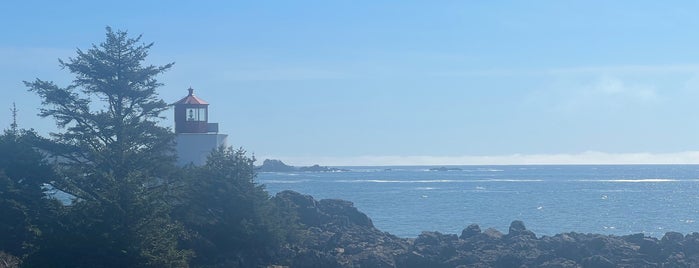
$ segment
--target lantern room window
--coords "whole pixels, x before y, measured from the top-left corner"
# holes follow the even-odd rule
[[[186,120],[189,121],[207,121],[207,109],[205,108],[187,108],[186,111]]]

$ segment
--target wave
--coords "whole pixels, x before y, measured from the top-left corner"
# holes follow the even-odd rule
[[[545,180],[539,179],[482,179],[478,180],[470,180],[470,182],[542,182]]]
[[[264,171],[266,172],[260,172],[257,174],[271,174],[283,176],[297,176],[301,175],[297,173],[285,172],[268,172]]]
[[[477,179],[459,180],[445,179],[423,180],[405,180],[383,179],[355,179],[353,180],[337,180],[334,182],[347,183],[465,183],[488,182],[542,182],[545,180],[539,179]]]
[[[629,183],[646,183],[667,182],[677,182],[682,180],[672,179],[606,179],[604,180],[576,180],[574,181],[583,182],[610,182]]]
[[[334,182],[351,183],[362,183],[366,182],[373,183],[443,183],[462,182],[462,180],[390,180],[370,179],[359,179],[355,180],[337,180]]]
[[[261,180],[258,182],[265,184],[269,183],[282,184],[288,184],[301,183],[308,182],[311,180]]]

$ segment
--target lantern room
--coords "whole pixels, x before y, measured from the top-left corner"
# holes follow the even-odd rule
[[[227,146],[227,134],[218,134],[218,123],[209,123],[208,103],[194,95],[194,91],[190,86],[188,95],[173,104],[175,113],[175,134],[176,150],[178,159],[177,161],[178,165],[182,166],[190,164],[197,165],[204,165],[209,154],[215,149],[221,146]]]
[[[209,104],[205,101],[199,98],[194,95],[194,91],[191,87],[188,89],[189,94],[185,97],[174,104],[175,132],[178,133],[200,133],[217,132],[217,124],[208,124],[208,108]]]

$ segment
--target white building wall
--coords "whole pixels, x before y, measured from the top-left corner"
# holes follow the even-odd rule
[[[178,158],[178,165],[183,166],[192,163],[198,166],[204,165],[208,156],[212,150],[220,146],[227,146],[227,134],[209,133],[180,133],[176,135],[176,147]]]

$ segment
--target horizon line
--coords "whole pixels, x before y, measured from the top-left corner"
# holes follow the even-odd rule
[[[568,154],[519,154],[487,155],[477,156],[473,155],[453,156],[409,155],[372,155],[337,157],[320,156],[316,157],[302,156],[269,156],[259,157],[258,160],[271,159],[276,159],[293,166],[309,166],[317,164],[323,166],[342,166],[346,167],[355,166],[447,166],[508,165],[686,165],[699,164],[699,151],[689,151],[670,153],[610,153],[595,151],[587,151],[582,153]]]

